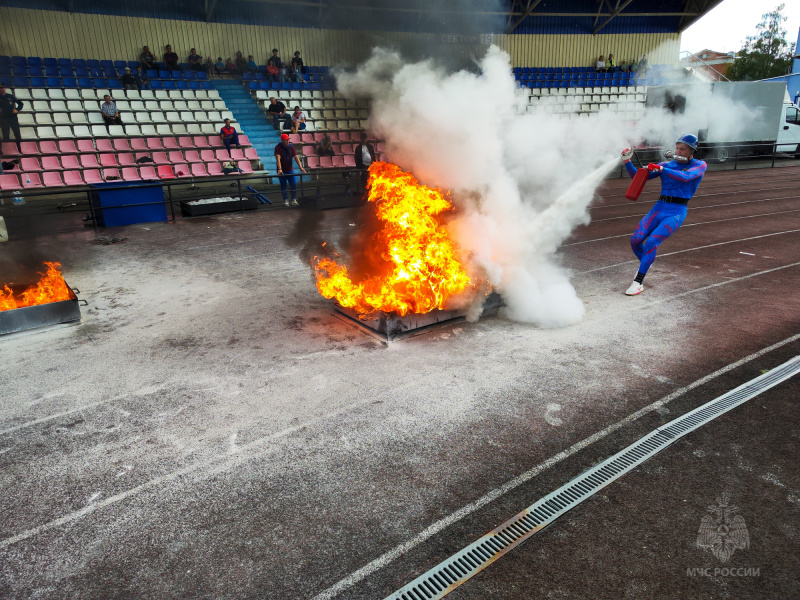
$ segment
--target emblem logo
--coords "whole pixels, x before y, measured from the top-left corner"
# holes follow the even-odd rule
[[[709,506],[707,510],[715,516],[705,514],[699,528],[696,544],[698,548],[711,553],[723,563],[728,562],[735,551],[749,548],[749,535],[743,516],[734,513],[740,512],[737,506],[730,505],[730,495],[724,491],[717,499],[718,506]]]

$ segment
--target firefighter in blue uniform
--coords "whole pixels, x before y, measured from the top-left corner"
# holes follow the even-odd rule
[[[630,296],[640,294],[643,290],[643,279],[655,259],[658,246],[681,226],[686,217],[688,209],[687,204],[697,190],[708,165],[703,161],[693,158],[698,146],[698,138],[688,133],[677,140],[673,160],[656,164],[650,163],[647,168],[650,172],[648,179],[661,177],[661,195],[653,207],[638,225],[630,241],[633,252],[641,262],[635,279],[625,293]],[[636,174],[636,169],[631,162],[632,150],[629,148],[622,151],[623,162],[631,178]]]

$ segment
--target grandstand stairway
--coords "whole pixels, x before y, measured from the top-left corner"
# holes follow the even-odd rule
[[[270,158],[274,156],[274,147],[280,141],[279,132],[273,129],[272,125],[251,95],[244,88],[241,81],[237,79],[221,79],[212,81],[212,85],[219,93],[220,97],[224,102],[242,128],[242,132],[247,135],[251,143],[257,150],[262,162],[262,168],[269,170],[274,166]]]

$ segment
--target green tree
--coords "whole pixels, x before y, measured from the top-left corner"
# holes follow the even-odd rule
[[[750,81],[785,75],[788,71],[792,61],[791,49],[786,40],[786,31],[781,25],[788,19],[781,13],[786,6],[782,3],[774,10],[762,15],[762,20],[757,26],[757,34],[747,38],[742,49],[738,52],[736,60],[726,72],[726,77],[735,81]]]

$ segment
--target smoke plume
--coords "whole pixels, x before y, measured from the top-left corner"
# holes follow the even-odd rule
[[[379,48],[356,72],[338,74],[338,89],[347,96],[372,98],[371,131],[386,142],[388,159],[415,174],[424,184],[449,190],[459,211],[448,227],[462,249],[470,272],[492,285],[504,297],[507,317],[547,327],[565,326],[579,321],[585,310],[563,268],[555,260],[555,250],[577,225],[588,222],[587,207],[599,182],[618,162],[618,153],[625,143],[625,133],[611,116],[597,115],[593,119],[561,120],[553,115],[520,113],[520,103],[507,54],[492,46],[473,72],[448,73],[432,61],[408,64],[399,54]]]

